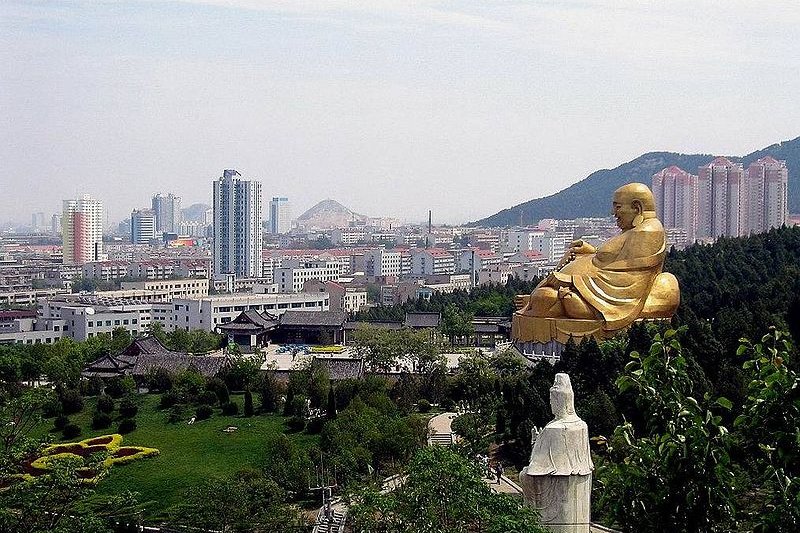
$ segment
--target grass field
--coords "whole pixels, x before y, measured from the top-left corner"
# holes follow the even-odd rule
[[[99,495],[110,495],[126,490],[138,492],[140,501],[146,504],[147,519],[155,520],[159,519],[172,504],[179,503],[183,490],[204,479],[230,475],[244,467],[258,467],[264,459],[264,444],[270,437],[285,432],[283,418],[276,415],[257,415],[249,418],[222,415],[217,408],[210,419],[188,425],[185,421],[174,424],[167,423],[168,413],[158,408],[159,395],[140,395],[139,399],[139,411],[136,417],[137,429],[124,436],[123,444],[159,448],[160,456],[113,467],[96,488]],[[90,424],[95,399],[88,399],[83,412],[70,417],[73,422],[81,426],[83,433],[76,440],[116,432],[117,423],[104,430],[92,430]],[[289,436],[305,447],[318,442],[318,437],[301,433]],[[221,430],[229,426],[238,426],[238,431],[226,434]],[[232,400],[243,406],[243,395],[231,395]],[[40,430],[42,434],[52,429],[52,420],[48,420],[47,425]],[[60,433],[51,433],[54,442],[62,442]],[[187,420],[191,415],[187,409]]]

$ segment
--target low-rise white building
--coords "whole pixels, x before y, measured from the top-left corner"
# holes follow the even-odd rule
[[[267,293],[263,294],[245,293],[207,296],[199,299],[175,299],[171,302],[172,307],[170,324],[165,324],[165,329],[172,331],[177,328],[189,329],[200,329],[211,331],[217,326],[231,321],[243,311],[250,310],[269,313],[275,316],[283,314],[286,310],[321,311],[326,311],[330,309],[330,295],[325,292],[287,294]]]
[[[335,261],[302,261],[293,260],[289,261],[284,261],[284,266],[275,269],[274,277],[274,281],[278,286],[279,293],[297,293],[301,291],[305,282],[310,280],[329,281],[335,281],[339,279],[341,275],[341,271],[339,263]]]

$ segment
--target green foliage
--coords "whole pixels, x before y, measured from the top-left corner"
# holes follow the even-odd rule
[[[170,530],[179,531],[218,531],[222,533],[303,530],[307,525],[299,510],[284,503],[286,494],[282,488],[272,480],[254,471],[243,471],[233,477],[209,479],[189,488],[183,495],[181,503],[172,509],[169,520]]]
[[[125,418],[131,418],[135,417],[138,412],[138,407],[131,397],[129,397],[122,400],[119,410],[121,416]]]
[[[373,533],[392,533],[399,531],[411,533],[479,531],[493,533],[543,533],[547,531],[539,525],[535,511],[507,495],[494,494],[484,482],[478,466],[450,450],[440,447],[427,447],[418,451],[409,464],[405,483],[394,491],[383,493],[376,487],[359,487],[349,492],[346,497],[349,504],[348,520],[354,531],[369,531]]]
[[[74,423],[69,423],[63,428],[62,432],[64,439],[68,440],[73,439],[79,436],[82,432],[81,427]]]
[[[195,412],[197,420],[203,420],[207,419],[211,417],[213,413],[213,407],[204,404],[197,407]]]
[[[749,357],[743,366],[749,380],[748,396],[734,425],[740,433],[740,444],[744,452],[754,460],[750,478],[753,482],[752,494],[758,502],[753,515],[754,529],[759,532],[792,532],[800,530],[800,430],[797,425],[800,418],[800,399],[798,374],[787,366],[791,346],[786,334],[773,329],[755,344],[743,339],[737,354]]]
[[[253,416],[254,412],[252,394],[248,389],[244,395],[244,416],[249,417]]]
[[[67,415],[81,412],[84,407],[84,403],[83,398],[78,390],[72,389],[65,389],[60,392],[59,395],[62,407],[63,413]]]
[[[105,413],[112,413],[115,408],[115,404],[113,398],[104,394],[98,397],[97,402],[96,408],[98,412]]]
[[[132,418],[125,418],[120,421],[118,428],[118,432],[121,434],[127,434],[135,430],[137,426],[136,420]]]
[[[418,371],[422,373],[430,372],[444,363],[438,346],[427,331],[410,329],[390,330],[367,326],[362,326],[353,333],[353,344],[355,349],[369,367],[376,371],[387,372],[400,360],[406,359],[411,362]]]
[[[421,413],[426,413],[430,412],[431,408],[431,406],[430,402],[424,399],[420,399],[417,403],[417,410]]]
[[[112,417],[107,413],[98,411],[93,414],[92,420],[92,429],[104,429],[110,427],[112,422]]]
[[[283,387],[277,380],[272,372],[264,372],[255,383],[255,387],[259,400],[261,410],[268,413],[275,412],[278,408],[279,402]]]
[[[732,464],[729,454],[731,439],[720,415],[711,410],[724,411],[731,407],[727,399],[706,397],[702,403],[692,396],[692,383],[688,375],[677,332],[670,330],[656,336],[648,354],[641,356],[634,352],[617,384],[621,392],[632,391],[646,421],[645,430],[638,435],[630,422],[617,427],[610,450],[613,461],[603,463],[597,473],[600,489],[600,507],[619,524],[630,530],[655,531],[668,524],[674,532],[709,532],[729,530],[734,520]]]
[[[473,315],[468,312],[464,312],[458,309],[453,304],[449,304],[442,312],[440,328],[442,334],[449,338],[452,345],[459,341],[465,341],[475,332],[472,323]]]
[[[238,403],[234,402],[230,402],[222,404],[221,408],[224,415],[230,416],[234,416],[238,414],[239,408]]]

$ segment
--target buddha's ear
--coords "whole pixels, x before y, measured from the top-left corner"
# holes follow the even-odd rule
[[[641,201],[639,200],[634,200],[631,202],[631,206],[641,215],[644,211],[643,205]]]

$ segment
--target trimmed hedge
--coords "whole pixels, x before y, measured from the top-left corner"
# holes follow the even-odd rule
[[[196,410],[196,418],[199,420],[203,420],[207,419],[211,417],[213,413],[213,408],[208,405],[199,405]]]
[[[95,412],[92,418],[91,425],[93,429],[105,429],[111,426],[112,422],[111,416],[106,412]]]
[[[131,418],[126,418],[121,420],[119,424],[118,431],[122,434],[126,434],[131,432],[135,430],[137,426],[135,419]]]
[[[222,412],[224,415],[233,416],[237,415],[239,410],[238,404],[235,402],[229,402],[222,405]]]
[[[79,425],[73,423],[69,423],[63,428],[62,432],[64,439],[71,439],[77,437],[81,434],[82,431]]]

